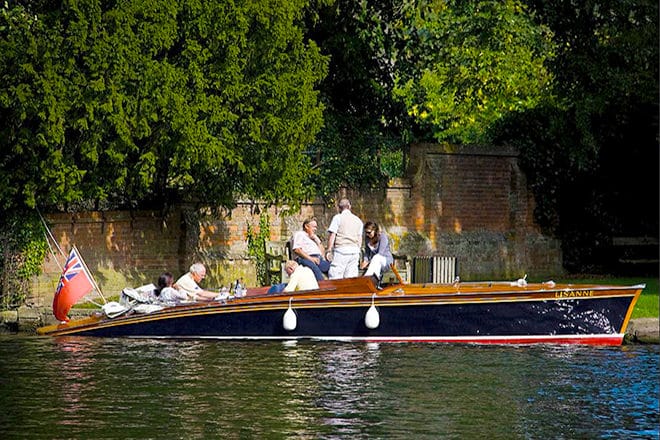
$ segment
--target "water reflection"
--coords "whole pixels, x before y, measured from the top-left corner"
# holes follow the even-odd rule
[[[594,426],[602,427],[603,438],[653,438],[648,436],[650,432],[654,432],[657,439],[658,433],[657,427],[650,431],[640,428],[648,421],[658,416],[657,354],[649,357],[649,353],[643,350],[632,350],[626,347],[620,348],[594,348],[576,347],[571,350],[547,350],[550,355],[545,375],[538,378],[539,385],[535,394],[528,399],[532,405],[549,413],[562,414],[561,418],[550,422],[556,425],[563,438],[586,437],[594,430]],[[630,361],[646,372],[640,378],[640,371],[634,371],[623,366]],[[531,428],[549,422],[532,419]],[[565,361],[570,354],[570,362]],[[656,365],[651,364],[655,359]]]
[[[380,379],[379,357],[380,353],[378,346],[352,345],[331,346],[320,353],[321,369],[318,373],[317,379],[320,385],[321,392],[316,399],[316,404],[328,413],[322,420],[323,424],[333,426],[338,433],[346,435],[359,433],[366,427],[365,423],[369,420],[370,403],[383,401],[380,393],[382,383]]]
[[[278,383],[282,398],[283,420],[287,422],[287,430],[299,438],[316,438],[319,432],[338,432],[344,434],[359,432],[360,426],[364,424],[364,412],[361,408],[367,400],[373,380],[377,377],[378,345],[315,344],[311,343],[284,343],[282,347],[283,362],[282,375]]]
[[[0,431],[2,439],[187,438],[491,438],[658,438],[658,346],[601,348],[566,346],[510,347],[457,346],[437,344],[359,344],[316,342],[222,342],[210,340],[148,340],[73,338],[0,338]]]
[[[87,393],[93,395],[97,385],[92,375],[94,359],[91,341],[82,340],[78,338],[63,337],[55,339],[55,343],[63,356],[54,361],[55,370],[61,373],[52,391],[60,393],[61,404],[59,409],[63,415],[58,422],[63,425],[79,425],[82,421],[79,416],[85,412],[88,400]]]

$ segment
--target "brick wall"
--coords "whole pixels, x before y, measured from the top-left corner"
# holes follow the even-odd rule
[[[384,227],[393,239],[395,248],[408,255],[416,254],[454,256],[459,259],[459,272],[462,279],[502,279],[517,278],[527,273],[534,278],[560,275],[563,271],[560,242],[543,234],[533,220],[534,200],[528,189],[525,176],[519,168],[517,152],[511,149],[477,146],[461,146],[430,144],[411,145],[408,178],[393,180],[385,190],[366,192],[347,191],[352,201],[355,213],[365,219],[373,219]]]
[[[181,212],[177,210],[164,216],[155,212],[134,212],[124,211],[90,212],[71,214],[47,214],[46,218],[52,233],[63,252],[67,255],[73,245],[77,247],[102,291],[109,296],[116,295],[123,287],[140,285],[155,281],[159,273],[164,270],[179,271],[181,250],[183,243]],[[42,267],[44,272],[33,281],[32,297],[27,300],[37,305],[45,305],[51,301],[66,257],[61,255],[56,247],[51,244],[51,252],[47,256]]]
[[[428,144],[411,145],[408,178],[391,180],[387,187],[368,191],[344,190],[337,196],[350,198],[355,213],[365,221],[374,220],[389,234],[395,252],[411,255],[423,254],[456,256],[459,260],[459,273],[464,280],[481,278],[502,279],[517,278],[527,273],[533,278],[558,275],[562,272],[560,243],[543,235],[533,221],[533,199],[527,188],[525,176],[518,167],[517,152],[508,149]],[[256,282],[254,264],[247,257],[247,226],[258,227],[260,214],[265,206],[242,202],[230,212],[219,215],[182,205],[165,214],[150,211],[130,212],[97,212],[74,214],[51,214],[46,216],[54,235],[66,253],[75,243],[106,296],[116,294],[124,287],[154,282],[161,271],[168,270],[177,276],[186,271],[193,261],[203,261],[208,267],[207,286],[215,288],[241,277],[251,286]],[[281,207],[269,207],[271,241],[286,241],[305,219],[314,215],[318,219],[320,232],[328,227],[336,209],[319,202],[306,203],[295,213],[283,216]],[[39,305],[51,302],[61,270],[53,257],[49,256],[44,263],[44,273],[34,281],[30,302]]]

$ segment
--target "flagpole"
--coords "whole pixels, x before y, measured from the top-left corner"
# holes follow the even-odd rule
[[[45,230],[46,240],[48,244],[50,252],[61,271],[63,271],[63,269],[54,253],[50,242],[52,241],[55,246],[58,250],[62,256],[66,256],[59,245],[57,241],[50,230],[44,218],[38,208],[35,208],[40,218]],[[101,290],[86,264],[83,259],[80,253],[74,244],[73,248],[75,249],[87,275],[91,281],[94,287],[98,292],[102,299],[105,305],[107,302]],[[103,307],[101,305],[90,299],[88,301],[100,307]]]
[[[60,247],[57,241],[52,234],[44,218],[40,212],[38,208],[36,208],[36,210],[38,214],[47,233],[47,242],[49,243],[49,247],[50,247],[50,243],[48,240],[49,237],[55,245],[59,251],[61,255],[62,256],[66,256]],[[51,248],[51,253],[53,253],[52,250]]]
[[[61,264],[59,262],[53,250],[51,244],[49,239],[48,241],[48,236],[46,236],[47,241],[50,253],[60,270],[60,272],[63,272],[63,268]]]
[[[53,250],[53,246],[51,242],[56,246],[62,257],[66,257],[65,256],[62,250],[52,234],[44,218],[41,214],[38,208],[35,208],[41,220],[43,227],[43,231],[50,253],[61,272],[63,272],[63,268]]]
[[[89,270],[80,253],[75,245],[74,244],[73,248],[76,252],[84,268],[84,269],[92,282],[95,288],[98,292],[102,299],[104,303],[108,303],[107,302],[102,292],[94,278]]]

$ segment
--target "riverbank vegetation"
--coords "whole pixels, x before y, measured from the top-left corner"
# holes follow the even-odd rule
[[[617,237],[656,237],[658,232],[658,3],[654,0],[634,0],[581,2],[521,0],[459,2],[454,0],[303,0],[235,2],[187,0],[133,0],[119,4],[97,0],[62,2],[19,0],[4,3],[0,12],[0,197],[6,231],[7,219],[32,218],[26,212],[151,208],[166,209],[174,203],[192,203],[228,210],[241,198],[294,206],[316,195],[329,202],[339,188],[373,186],[405,172],[408,145],[415,142],[485,145],[493,143],[516,146],[536,199],[536,223],[563,242],[564,263],[569,271],[609,273],[613,243]],[[0,255],[3,277],[20,276],[7,270],[11,254]]]

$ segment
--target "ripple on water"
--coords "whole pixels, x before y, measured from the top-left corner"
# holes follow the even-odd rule
[[[394,438],[654,438],[658,438],[658,346],[590,347],[558,346],[481,346],[430,344],[363,344],[320,342],[225,342],[210,340],[191,340],[0,337],[0,430],[3,439],[30,439],[123,438]]]

